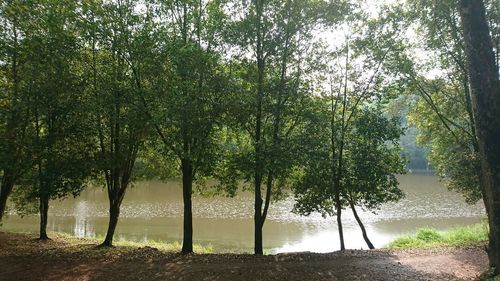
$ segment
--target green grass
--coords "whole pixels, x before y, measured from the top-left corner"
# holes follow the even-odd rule
[[[137,248],[146,247],[150,247],[155,248],[161,251],[168,252],[179,252],[182,248],[182,244],[178,241],[170,242],[151,240],[147,240],[140,242],[131,241],[127,240],[116,239],[113,241],[113,245],[119,247]],[[204,254],[213,253],[213,246],[211,245],[204,246],[199,244],[193,244],[193,252]],[[104,236],[98,236],[93,238],[79,238],[82,239],[92,241],[93,243],[98,244],[102,243],[104,240]],[[67,237],[76,238],[68,234],[65,233],[61,234]]]
[[[113,245],[118,248],[122,248],[124,250],[132,250],[137,248],[148,247],[155,248],[163,252],[181,252],[182,245],[179,241],[169,242],[162,241],[146,240],[142,242],[138,242],[118,239],[114,238]],[[104,236],[86,237],[83,238],[74,236],[67,233],[61,232],[49,232],[48,234],[49,238],[66,243],[73,246],[83,246],[91,244],[100,245],[104,240]],[[209,244],[205,246],[197,244],[193,244],[193,249],[195,253],[206,254],[213,253],[214,251],[213,246]]]
[[[177,252],[181,251],[182,245],[179,241],[171,242],[172,243],[161,241],[148,240],[144,242],[136,242],[124,240],[120,240],[113,243],[117,246],[128,247],[138,248],[148,246],[154,248],[156,248],[161,251],[170,252]],[[204,254],[213,253],[213,249],[212,245],[203,246],[198,244],[194,244],[193,249],[195,253],[200,253]]]
[[[389,244],[387,248],[396,249],[427,248],[442,246],[457,246],[475,244],[487,241],[488,239],[488,234],[487,227],[483,224],[477,224],[469,226],[460,227],[444,232],[440,232],[432,228],[424,228],[420,229],[413,235],[407,235],[399,237]]]

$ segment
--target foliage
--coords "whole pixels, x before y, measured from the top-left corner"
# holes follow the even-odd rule
[[[451,99],[445,98],[439,90],[432,94],[433,101],[440,106],[440,114],[445,115],[447,119],[454,120],[466,125],[462,126],[458,125],[453,127],[443,125],[435,111],[425,100],[421,99],[411,111],[409,120],[419,128],[421,134],[417,137],[418,142],[428,147],[429,151],[428,158],[430,162],[436,170],[438,175],[445,180],[445,183],[448,188],[462,193],[468,203],[474,203],[481,199],[481,193],[479,183],[479,173],[480,165],[477,152],[475,147],[475,137],[470,135],[471,131],[465,127],[471,128],[469,117],[464,116],[463,105]]]
[[[402,131],[395,120],[389,120],[382,116],[380,111],[367,108],[359,112],[346,134],[341,181],[342,185],[342,206],[348,206],[348,200],[353,200],[356,204],[371,209],[377,209],[383,202],[397,201],[403,196],[394,175],[404,172],[404,162],[400,157],[400,153],[397,142]],[[294,190],[297,202],[293,210],[301,214],[308,215],[312,212],[318,212],[325,216],[332,216],[337,212],[333,200],[335,193],[335,176],[338,171],[332,164],[333,159],[332,148],[329,144],[330,133],[328,118],[319,116],[311,119],[304,133],[304,138],[302,142],[304,155],[296,175]],[[330,114],[327,110],[324,114]],[[319,102],[324,104],[324,100]]]
[[[29,95],[26,89],[28,85],[28,74],[23,67],[28,60],[29,52],[24,40],[29,22],[25,10],[29,7],[29,3],[15,2],[6,2],[0,5],[0,18],[2,22],[0,29],[0,125],[0,168],[2,179],[0,186],[0,222],[6,209],[7,200],[14,187],[14,185],[29,168],[33,163],[31,157],[33,148],[30,144],[32,138],[28,110],[29,106],[28,99]]]
[[[78,39],[76,31],[76,22],[73,17],[76,7],[71,2],[57,1],[47,1],[41,8],[28,11],[31,23],[24,32],[23,44],[27,51],[32,52],[36,49],[37,56],[30,56],[30,60],[24,63],[24,79],[29,82],[22,89],[28,95],[26,107],[29,114],[31,143],[33,166],[23,178],[21,182],[24,187],[22,191],[28,193],[28,198],[47,196],[52,199],[61,198],[69,194],[77,196],[84,186],[87,177],[92,171],[91,161],[92,157],[93,145],[90,135],[88,107],[82,94],[80,65],[81,59],[78,49]],[[55,12],[60,13],[56,18]]]
[[[417,127],[421,133],[418,139],[419,143],[425,146],[429,152],[429,160],[438,174],[444,181],[447,187],[464,195],[465,200],[469,203],[477,202],[482,197],[479,176],[480,163],[478,155],[479,149],[473,121],[471,100],[469,90],[468,72],[465,59],[465,53],[459,16],[458,5],[456,1],[442,1],[434,2],[415,0],[409,2],[409,7],[414,13],[408,14],[417,24],[418,35],[422,39],[415,47],[424,52],[429,59],[422,60],[411,56],[410,61],[405,65],[413,65],[414,69],[407,68],[404,72],[409,82],[409,92],[419,97],[417,104],[409,113],[409,121]],[[498,21],[499,1],[485,1],[490,22]],[[498,42],[500,35],[497,28],[492,28],[492,34],[493,40]],[[428,76],[424,71],[434,73]]]
[[[366,207],[368,209],[378,209],[382,203],[399,201],[403,196],[402,191],[398,188],[398,184],[395,175],[405,173],[405,161],[400,157],[401,153],[398,142],[403,131],[399,126],[399,121],[396,119],[387,119],[379,109],[366,109],[361,111],[354,121],[352,135],[347,137],[348,142],[347,144],[345,172],[346,177],[344,184],[352,200],[358,205]]]
[[[245,82],[237,84],[244,86],[239,96],[241,106],[236,116],[236,125],[232,129],[247,135],[231,143],[239,148],[233,151],[234,155],[233,160],[228,161],[228,168],[223,169],[223,173],[241,176],[248,182],[252,183],[255,196],[254,218],[255,254],[263,254],[262,237],[262,230],[272,198],[279,198],[284,187],[288,185],[295,161],[296,133],[303,121],[302,113],[309,103],[309,80],[303,69],[307,64],[306,57],[310,55],[307,40],[313,39],[314,29],[322,25],[334,23],[342,17],[340,12],[345,8],[343,1],[336,3],[312,0],[262,1],[258,0],[250,3],[235,1],[231,3],[242,12],[234,16],[228,25],[228,40],[237,56],[233,56],[239,65],[238,78]],[[229,193],[234,195],[236,180],[223,181],[230,184]]]
[[[398,21],[398,17],[392,14],[378,19],[371,19],[362,11],[357,11],[346,21],[347,31],[344,42],[335,49],[329,50],[319,45],[313,61],[318,70],[314,81],[327,81],[329,87],[317,87],[315,91],[317,104],[311,115],[316,117],[308,118],[308,123],[301,133],[304,137],[301,142],[304,157],[297,166],[297,174],[294,186],[296,202],[293,210],[299,214],[308,215],[313,212],[320,212],[324,217],[336,215],[341,249],[345,250],[342,222],[342,211],[346,206],[351,208],[369,247],[373,247],[367,236],[366,231],[355,209],[356,204],[374,210],[384,202],[396,201],[403,197],[394,174],[405,172],[404,163],[400,156],[399,139],[402,133],[397,120],[389,120],[383,116],[383,108],[392,97],[388,81],[392,80],[391,73],[393,59],[398,56],[401,42],[397,39],[400,33]]]

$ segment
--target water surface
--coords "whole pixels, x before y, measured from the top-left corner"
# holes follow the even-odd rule
[[[369,236],[376,247],[382,247],[399,235],[413,232],[419,228],[429,226],[443,231],[458,226],[480,223],[484,215],[484,209],[481,204],[467,205],[459,195],[445,189],[434,175],[413,175],[399,176],[401,186],[407,197],[397,203],[386,204],[375,213],[358,210],[367,230]],[[116,232],[116,238],[138,241],[157,240],[172,242],[182,240],[182,213],[183,209],[181,184],[178,180],[166,183],[150,181],[138,183],[128,191],[123,202],[120,219]],[[253,193],[243,192],[234,198],[193,196],[193,208],[194,242],[205,245],[211,244],[216,252],[253,252]],[[264,246],[270,253],[303,251],[326,252],[340,249],[335,218],[324,218],[317,214],[305,217],[290,213],[294,202],[292,197],[272,204],[264,228]],[[106,192],[101,188],[94,187],[83,192],[81,196],[60,201],[52,201],[49,211],[48,230],[53,231],[65,232],[82,237],[104,236],[107,227],[108,203]],[[357,224],[350,211],[343,212],[346,247],[354,249],[366,248]],[[33,216],[21,218],[11,214],[5,220],[2,229],[14,231],[27,231],[36,232],[38,228],[38,216]]]

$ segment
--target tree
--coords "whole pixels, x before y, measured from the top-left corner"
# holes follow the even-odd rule
[[[152,90],[142,96],[149,118],[168,155],[174,155],[182,175],[183,201],[184,212],[183,219],[183,237],[182,254],[193,253],[193,235],[192,204],[193,182],[197,179],[212,175],[219,159],[220,142],[219,134],[229,95],[227,74],[223,64],[221,55],[217,52],[224,15],[220,1],[165,1],[160,5],[163,28],[159,31],[165,39],[160,40],[161,53],[159,57],[160,67],[152,65],[147,74],[151,79]],[[155,78],[160,73],[161,77]]]
[[[0,87],[2,95],[0,100],[1,112],[1,119],[0,132],[2,139],[0,146],[0,153],[2,177],[0,185],[0,223],[6,209],[7,200],[11,193],[16,182],[26,169],[28,159],[25,158],[27,134],[26,129],[27,125],[26,98],[25,91],[22,90],[23,80],[22,66],[26,60],[25,53],[23,50],[23,28],[26,23],[26,14],[21,11],[26,8],[26,4],[15,1],[9,1],[4,3],[0,7],[0,19],[2,22],[0,29],[2,51],[0,55],[0,77],[2,77]]]
[[[395,174],[403,174],[406,172],[404,159],[401,156],[401,151],[399,145],[399,141],[404,129],[400,129],[398,117],[394,117],[390,119],[384,116],[383,111],[379,108],[371,108],[367,109],[363,109],[353,125],[355,134],[348,137],[349,141],[347,148],[350,154],[350,159],[346,159],[346,178],[344,185],[347,191],[346,197],[349,205],[360,228],[363,236],[369,248],[375,248],[368,238],[365,228],[356,210],[355,206],[360,206],[364,209],[371,210],[378,210],[382,204],[388,202],[395,202],[399,200],[403,197],[403,193],[399,188]]]
[[[233,3],[238,9],[232,19],[230,42],[237,52],[246,58],[239,62],[247,67],[244,78],[246,83],[242,97],[245,103],[239,117],[239,126],[248,135],[249,144],[241,147],[240,159],[235,159],[241,165],[234,165],[247,181],[252,182],[254,194],[254,254],[263,254],[263,242],[262,232],[272,198],[284,187],[293,165],[292,151],[289,146],[302,117],[300,113],[306,102],[307,84],[303,78],[303,61],[308,51],[304,42],[311,39],[316,28],[327,23],[331,24],[339,20],[346,6],[343,1],[333,5],[323,1],[273,1],[255,0],[248,4],[239,5]]]
[[[353,100],[348,98],[344,101],[343,96],[337,96],[334,100],[327,98],[318,98],[317,107],[312,113],[304,129],[302,143],[303,158],[296,173],[296,179],[294,183],[294,191],[296,202],[293,211],[303,215],[308,215],[314,212],[320,212],[324,217],[337,215],[337,220],[341,250],[345,249],[343,242],[342,222],[339,214],[345,206],[351,209],[361,229],[364,238],[369,248],[374,248],[356,210],[357,205],[369,210],[376,210],[384,203],[400,200],[403,194],[394,175],[405,172],[405,164],[400,155],[400,150],[398,144],[402,131],[397,120],[384,117],[381,110],[375,106],[365,105],[359,107],[355,115],[347,121],[346,114],[342,109],[345,103],[347,108],[352,108]]]
[[[329,89],[320,88],[317,94],[323,97],[322,103],[328,108],[319,110],[323,115],[312,120],[326,119],[328,123],[314,126],[318,133],[306,131],[305,135],[312,135],[314,139],[302,141],[307,145],[321,138],[320,143],[313,145],[315,153],[310,154],[310,149],[304,148],[311,159],[301,161],[309,166],[302,166],[295,188],[296,203],[294,211],[308,216],[312,211],[320,212],[323,216],[336,215],[341,251],[345,250],[342,220],[342,211],[347,206],[351,207],[369,248],[373,247],[367,236],[363,225],[355,209],[358,204],[372,209],[387,201],[395,201],[402,197],[393,174],[404,172],[404,166],[399,154],[399,147],[395,142],[402,132],[393,121],[383,122],[380,111],[374,111],[369,114],[364,110],[371,107],[379,108],[389,99],[389,81],[393,79],[390,74],[390,62],[398,55],[400,46],[397,39],[400,33],[398,18],[392,13],[375,20],[369,20],[362,12],[352,14],[346,23],[349,25],[345,42],[335,51],[324,50],[319,53],[316,65],[322,65],[321,71],[327,73],[319,76],[319,80],[329,80]],[[370,132],[359,120],[375,126]],[[368,154],[372,153],[385,162],[378,162]],[[364,113],[373,118],[372,123],[368,117],[363,119]],[[365,175],[357,171],[368,169]],[[370,142],[375,145],[372,147],[365,145]],[[316,164],[314,159],[321,159]],[[376,178],[367,179],[370,175]],[[387,146],[390,141],[393,146]],[[370,180],[375,181],[369,185]]]
[[[104,2],[100,1],[88,1],[83,7],[83,13],[85,20],[86,59],[87,63],[86,74],[87,78],[86,91],[92,98],[92,117],[98,150],[95,161],[97,168],[104,177],[110,205],[109,210],[110,217],[107,233],[102,246],[112,246],[114,233],[119,219],[121,205],[128,187],[133,179],[133,170],[137,156],[142,144],[148,133],[148,122],[141,99],[142,85],[142,78],[138,72],[140,68],[140,58],[136,54],[144,51],[143,39],[141,36],[149,32],[147,22],[149,14],[138,14],[133,11],[136,7],[133,1]]]
[[[35,3],[23,12],[29,12],[31,23],[29,31],[25,30],[24,42],[27,60],[23,66],[27,82],[26,91],[31,134],[33,138],[31,143],[34,166],[23,177],[22,193],[30,200],[39,198],[40,226],[40,240],[48,239],[46,230],[47,224],[49,203],[50,199],[63,198],[69,194],[78,195],[85,185],[86,178],[91,174],[91,160],[93,147],[89,132],[88,122],[89,118],[87,105],[81,82],[80,60],[75,16],[76,6],[73,1],[45,1],[41,3]]]
[[[479,147],[481,166],[481,180],[484,190],[486,207],[488,211],[489,233],[489,244],[488,251],[490,266],[494,268],[494,275],[500,274],[500,140],[500,88],[498,66],[496,62],[488,23],[486,19],[485,8],[483,1],[460,0],[459,5],[469,74],[470,84],[470,89],[475,125]]]

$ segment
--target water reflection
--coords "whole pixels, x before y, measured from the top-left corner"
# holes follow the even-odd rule
[[[459,195],[448,191],[438,182],[436,177],[423,175],[407,175],[399,177],[401,185],[407,197],[398,203],[384,205],[376,214],[360,210],[360,215],[366,225],[369,236],[376,247],[382,247],[396,236],[405,233],[414,232],[417,228],[429,226],[444,230],[456,226],[480,222],[484,212],[480,204],[470,206],[465,204]],[[117,239],[125,239],[139,241],[149,240],[178,241],[182,240],[182,195],[180,182],[176,181],[165,183],[151,181],[139,183],[126,194],[116,234]],[[252,252],[253,246],[253,194],[244,191],[235,198],[195,196],[193,201],[194,227],[194,239],[196,243],[213,245],[216,251]],[[264,228],[264,246],[270,252],[285,252],[304,251],[327,252],[339,249],[337,230],[334,218],[325,219],[316,214],[309,217],[303,217],[290,212],[293,206],[293,197],[272,204]],[[80,237],[92,237],[105,234],[108,222],[108,202],[106,194],[102,188],[91,188],[83,193],[80,197],[51,202],[48,230],[67,232]],[[367,248],[351,212],[346,210],[344,218],[344,228],[347,248]],[[21,218],[11,214],[5,221],[3,228],[7,230],[36,232],[38,228],[38,216]]]
[[[88,223],[88,219],[89,209],[87,201],[83,200],[81,201],[77,201],[76,203],[74,216],[75,220],[73,234],[74,235],[78,237],[89,237],[89,236],[93,237],[96,236],[92,226],[93,225]]]

